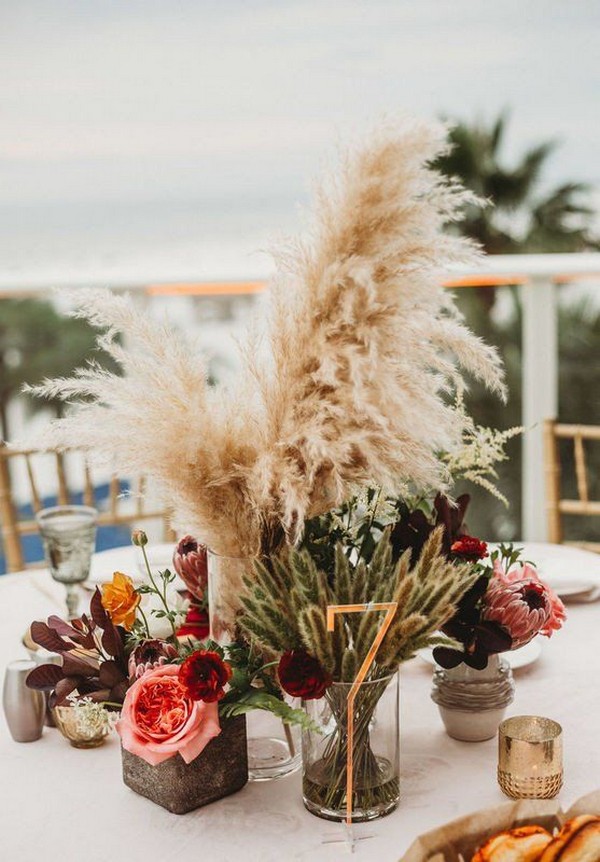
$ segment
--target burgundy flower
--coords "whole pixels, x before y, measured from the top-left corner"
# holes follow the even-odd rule
[[[192,602],[187,612],[185,620],[182,625],[177,631],[177,637],[192,637],[199,641],[205,640],[209,633],[209,620],[207,611],[196,603]]]
[[[412,564],[416,563],[428,538],[435,528],[441,525],[443,529],[442,540],[442,548],[445,555],[451,556],[451,546],[467,532],[463,522],[471,497],[467,494],[460,495],[453,504],[443,493],[438,493],[434,500],[434,511],[431,518],[420,509],[410,511],[406,508],[401,511],[399,519],[394,525],[390,535],[393,551],[394,559],[398,559],[402,552],[409,548],[412,552]]]
[[[215,651],[197,650],[185,659],[179,670],[179,678],[193,700],[201,700],[207,703],[211,703],[221,700],[225,694],[224,687],[228,682],[233,674],[231,668]]]
[[[457,557],[470,562],[475,562],[488,556],[487,543],[476,538],[465,534],[452,543],[450,550],[452,556]]]
[[[178,542],[173,555],[173,566],[184,582],[191,595],[200,602],[206,601],[208,575],[207,564],[207,548],[190,535],[186,535]]]
[[[140,678],[146,671],[172,662],[177,656],[177,651],[174,646],[164,641],[156,639],[152,639],[143,641],[134,649],[129,658],[128,668],[130,680],[133,681]]]
[[[303,649],[294,649],[284,653],[281,657],[278,668],[279,681],[284,691],[294,697],[299,697],[305,700],[321,698],[332,682],[331,677],[316,658],[312,656]]]

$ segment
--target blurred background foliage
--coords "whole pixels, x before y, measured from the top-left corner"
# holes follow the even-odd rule
[[[87,321],[63,316],[51,302],[35,298],[17,299],[0,299],[0,428],[2,439],[10,441],[15,435],[23,433],[21,429],[11,429],[8,407],[10,401],[20,394],[24,383],[34,384],[47,377],[66,376],[93,356],[107,367],[111,359],[95,350],[96,332]],[[50,407],[58,417],[65,406],[61,401],[44,401],[24,395],[28,410],[35,412]]]
[[[503,145],[507,132],[507,116],[505,112],[490,124],[455,122],[449,136],[454,149],[438,162],[441,170],[450,176],[456,176],[489,205],[484,207],[469,207],[464,220],[455,229],[477,241],[488,254],[579,252],[599,249],[600,245],[593,231],[594,208],[590,205],[592,187],[583,183],[565,183],[553,189],[544,189],[544,168],[556,147],[556,142],[543,142],[523,154],[517,163],[509,166],[503,158]],[[508,404],[503,405],[481,387],[473,384],[465,402],[479,424],[502,429],[521,424],[522,311],[517,287],[464,288],[456,291],[457,303],[471,328],[486,340],[496,345],[504,358],[510,395]],[[559,300],[559,419],[563,422],[600,425],[600,301],[569,285],[557,287]],[[521,495],[522,443],[518,437],[507,443],[508,460],[499,465],[499,488],[511,502],[509,511],[480,489],[466,488],[473,496],[467,519],[471,532],[487,538],[512,539],[521,536]],[[598,539],[597,519],[572,518],[565,522],[569,539]],[[563,495],[576,497],[572,450],[560,451],[564,467]],[[596,476],[600,473],[600,446],[587,451],[592,496],[599,494]]]

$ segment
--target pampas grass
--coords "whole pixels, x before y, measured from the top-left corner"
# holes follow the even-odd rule
[[[317,193],[312,230],[306,239],[288,244],[276,254],[277,274],[272,289],[266,358],[259,359],[250,341],[244,351],[244,371],[232,389],[209,388],[205,363],[175,331],[142,315],[129,300],[109,293],[86,293],[77,312],[105,331],[98,343],[121,365],[122,377],[106,372],[93,363],[64,380],[46,381],[34,391],[41,395],[86,401],[48,429],[43,442],[58,447],[83,446],[113,461],[121,471],[149,473],[160,482],[176,510],[178,522],[222,554],[256,555],[299,540],[305,518],[327,511],[352,496],[360,486],[376,483],[392,494],[412,483],[422,488],[443,488],[449,476],[439,452],[454,452],[461,443],[465,419],[447,396],[461,386],[464,371],[503,394],[502,374],[497,354],[465,328],[439,280],[452,264],[472,261],[477,252],[468,241],[442,232],[445,223],[459,218],[461,207],[473,197],[430,166],[446,148],[444,127],[408,121],[383,126],[361,147],[345,155],[339,171]],[[123,347],[114,339],[123,332]]]

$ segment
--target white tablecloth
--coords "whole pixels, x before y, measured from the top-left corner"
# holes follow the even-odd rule
[[[301,774],[268,783],[251,783],[235,795],[184,816],[170,814],[126,788],[121,781],[119,741],[114,736],[100,749],[84,751],[74,749],[54,730],[46,728],[40,742],[19,745],[11,740],[2,715],[0,722],[0,860],[8,862],[37,862],[41,858],[74,862],[112,858],[134,862],[176,862],[199,859],[207,862],[340,860],[349,852],[341,843],[323,843],[342,835],[342,826],[320,820],[305,811],[301,801]],[[431,668],[418,658],[403,667],[401,679],[401,802],[398,811],[377,822],[355,826],[357,836],[371,836],[356,843],[355,859],[397,862],[418,834],[474,810],[506,801],[495,782],[496,740],[475,744],[456,742],[445,734],[436,707],[429,698]],[[567,626],[544,645],[542,656],[534,665],[516,672],[517,694],[508,714],[534,713],[550,716],[563,724],[565,737],[565,784],[560,799],[566,804],[600,786],[600,686],[597,679],[600,650],[600,603],[570,605]],[[43,594],[29,574],[0,576],[0,667],[24,654],[19,642],[29,622],[57,611],[48,596]],[[600,557],[571,549],[536,546],[528,554],[548,569],[600,579]],[[109,576],[116,558],[114,554],[105,558]],[[130,551],[124,548],[124,570],[130,562]],[[96,568],[103,565],[103,555],[97,555]]]

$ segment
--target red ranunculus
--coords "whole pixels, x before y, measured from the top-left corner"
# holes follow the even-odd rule
[[[180,637],[190,636],[199,641],[205,640],[209,633],[209,621],[207,611],[201,608],[196,604],[192,602],[187,612],[185,620],[182,625],[177,631],[177,636]]]
[[[278,667],[278,673],[280,684],[284,691],[294,697],[299,697],[306,700],[321,698],[332,682],[331,676],[322,666],[318,660],[303,649],[295,649],[286,652],[282,655]]]
[[[184,660],[179,670],[179,678],[192,699],[211,703],[221,700],[225,694],[224,687],[228,682],[232,675],[231,667],[215,652],[203,650],[197,650]]]
[[[475,562],[488,556],[487,543],[469,535],[463,535],[456,540],[451,546],[451,555],[471,562]]]

